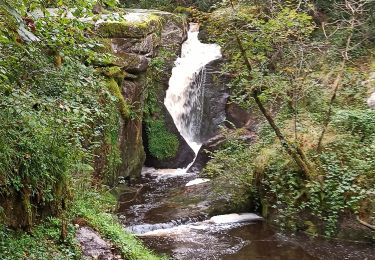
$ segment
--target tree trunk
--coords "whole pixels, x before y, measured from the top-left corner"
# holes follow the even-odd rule
[[[336,99],[341,80],[342,78],[345,66],[345,61],[343,61],[339,71],[334,82],[333,87],[333,93],[330,100],[329,107],[328,112],[327,110],[326,116],[324,120],[322,131],[318,141],[317,150],[318,153],[321,153],[322,149],[322,142],[329,124],[331,120],[333,108],[333,105]]]
[[[253,88],[251,95],[254,99],[258,107],[275,133],[281,143],[281,144],[284,149],[292,158],[298,166],[304,175],[305,179],[310,179],[312,175],[313,169],[310,165],[305,154],[302,150],[297,143],[295,144],[297,148],[293,150],[293,147],[288,141],[282,133],[280,129],[277,125],[272,116],[262,103],[259,97],[259,91]],[[245,50],[241,40],[238,34],[235,30],[235,36],[242,56],[244,60],[246,66],[250,74],[252,71],[252,67],[249,61]],[[251,81],[251,75],[250,78]]]

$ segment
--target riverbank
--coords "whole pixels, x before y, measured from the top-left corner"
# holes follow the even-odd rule
[[[116,199],[109,191],[104,188],[87,188],[80,191],[72,202],[71,209],[60,218],[50,218],[35,227],[28,233],[14,231],[3,227],[0,228],[0,244],[1,260],[25,259],[82,259],[85,255],[84,244],[81,244],[77,238],[77,230],[81,227],[88,227],[95,231],[107,242],[112,246],[113,254],[121,256],[121,259],[161,259],[158,256],[148,249],[133,235],[127,232],[113,213],[116,208],[117,203]]]

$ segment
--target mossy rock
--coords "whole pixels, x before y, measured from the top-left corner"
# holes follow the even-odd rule
[[[110,78],[123,79],[125,78],[126,74],[126,73],[121,67],[117,66],[110,66],[112,67],[108,67],[100,68],[100,72],[104,75]]]
[[[153,14],[149,14],[144,20],[137,22],[129,21],[125,20],[121,21],[116,21],[112,20],[106,21],[102,21],[96,24],[96,31],[101,37],[106,38],[142,38],[149,34],[153,32],[161,31],[164,21],[165,20],[161,17]]]
[[[130,118],[131,110],[130,105],[127,103],[122,94],[120,88],[118,84],[114,78],[110,78],[109,80],[108,78],[107,85],[108,89],[112,95],[116,97],[118,101],[118,108],[121,115],[124,120],[126,120]]]
[[[112,64],[121,67],[126,71],[137,74],[141,73],[146,71],[149,65],[149,63],[148,59],[143,56],[135,54],[129,53],[118,53],[112,62]]]
[[[112,48],[111,39],[105,38],[98,38],[98,37],[94,39],[101,44],[97,46],[96,46],[94,50],[95,52],[102,53],[112,53]]]

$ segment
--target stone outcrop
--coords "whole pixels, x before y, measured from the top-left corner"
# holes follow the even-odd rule
[[[131,178],[139,176],[147,155],[147,161],[149,165],[162,168],[167,167],[178,167],[183,166],[185,160],[189,160],[193,155],[188,146],[179,133],[163,104],[164,98],[174,61],[173,57],[165,61],[161,79],[157,84],[158,88],[156,92],[158,101],[161,107],[159,113],[150,116],[164,120],[167,130],[179,139],[179,148],[175,156],[167,160],[161,161],[151,155],[148,150],[148,136],[145,130],[144,108],[148,105],[146,100],[155,83],[149,81],[152,59],[158,59],[162,48],[178,56],[182,42],[186,39],[187,24],[184,18],[170,13],[152,10],[124,9],[123,13],[105,14],[100,15],[96,21],[88,20],[95,27],[95,31],[102,39],[105,52],[113,54],[115,58],[105,64],[98,64],[102,66],[117,66],[125,73],[120,79],[116,79],[122,95],[129,106],[132,114],[128,117],[121,116],[119,135],[121,157],[122,161],[117,174],[113,180],[115,184],[119,177]]]

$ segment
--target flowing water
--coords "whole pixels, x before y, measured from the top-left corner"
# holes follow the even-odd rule
[[[141,238],[147,246],[160,254],[164,254],[173,259],[232,259],[236,260],[267,259],[275,260],[290,259],[304,260],[311,259],[375,259],[375,250],[373,246],[365,244],[358,244],[312,239],[303,235],[284,235],[275,231],[258,216],[252,213],[232,214],[221,215],[209,217],[210,203],[208,191],[210,186],[210,180],[198,178],[197,173],[187,173],[187,169],[170,169],[158,170],[151,168],[143,168],[141,179],[133,187],[134,191],[120,196],[119,216],[126,228]],[[209,62],[221,57],[220,46],[212,44],[204,44],[198,41],[198,26],[193,24],[189,32],[188,39],[183,45],[181,56],[176,62],[165,99],[165,104],[181,134],[192,148],[196,154],[201,146],[199,139],[200,122],[202,121],[202,103],[204,91],[201,85],[200,73]]]
[[[341,260],[347,259],[352,260],[375,260],[375,249],[373,245],[315,239],[302,235],[284,234],[277,232],[266,223],[253,214],[234,214],[209,217],[207,213],[208,203],[204,199],[196,200],[186,199],[191,195],[208,188],[209,182],[187,186],[186,185],[197,177],[195,173],[187,173],[183,170],[156,170],[152,168],[144,168],[141,178],[134,188],[139,190],[138,196],[134,199],[134,194],[123,194],[120,198],[119,216],[127,230],[139,236],[149,248],[160,254],[166,254],[172,259],[205,260],[227,259],[232,260],[251,260],[255,259],[274,260],[308,260],[312,259]]]
[[[200,73],[208,63],[222,57],[220,45],[212,44],[203,44],[198,40],[199,28],[198,24],[192,24],[188,33],[188,39],[183,45],[181,51],[181,56],[175,63],[169,83],[169,87],[166,93],[166,97],[164,103],[172,117],[178,130],[193,150],[197,154],[201,145],[199,140],[199,136],[203,113],[203,104],[204,90],[202,87],[202,82],[204,77],[204,73]]]

